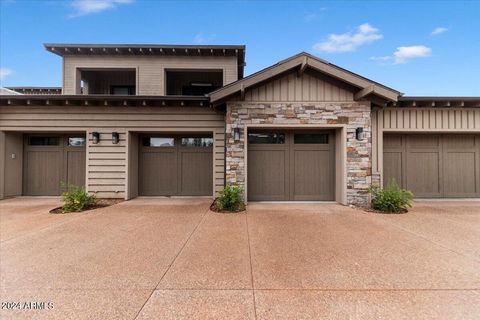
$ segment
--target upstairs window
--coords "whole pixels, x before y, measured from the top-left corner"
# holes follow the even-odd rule
[[[110,94],[113,95],[135,95],[135,86],[126,86],[118,85],[120,86],[114,85],[110,87]]]
[[[223,86],[223,70],[166,70],[166,95],[173,95],[196,96],[203,96]]]

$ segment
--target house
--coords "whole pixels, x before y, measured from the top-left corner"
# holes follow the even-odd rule
[[[412,190],[416,196],[429,198],[480,197],[480,97],[408,97],[393,89],[306,53],[301,53],[244,78],[245,46],[45,44],[46,49],[63,59],[63,80],[61,92],[0,96],[0,194],[1,198],[24,195],[59,195],[61,181],[84,186],[99,197],[131,199],[140,196],[215,196],[227,184],[242,185],[248,201],[334,201],[344,204],[368,205],[369,198],[366,189],[372,185],[384,185],[394,178],[404,187]]]

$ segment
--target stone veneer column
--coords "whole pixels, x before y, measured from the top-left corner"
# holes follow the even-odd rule
[[[322,126],[328,124],[346,124],[347,169],[347,188],[346,193],[347,203],[364,206],[369,204],[369,196],[366,190],[372,183],[371,158],[371,133],[370,102],[355,102],[323,103],[319,102],[311,103],[263,103],[241,102],[231,102],[227,104],[226,121],[226,184],[245,186],[245,134],[244,129],[245,125],[256,124],[300,125],[306,124]],[[356,141],[355,132],[357,127],[363,127],[365,138],[361,141]],[[233,130],[236,126],[241,129],[241,137],[240,141],[234,141]]]

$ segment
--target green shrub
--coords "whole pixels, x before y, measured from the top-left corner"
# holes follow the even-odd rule
[[[368,192],[372,194],[372,205],[374,209],[384,212],[391,213],[396,213],[407,212],[409,207],[411,207],[411,203],[413,199],[413,193],[410,191],[405,189],[401,189],[394,178],[389,183],[387,187],[383,189],[383,190],[377,187],[370,187]]]
[[[62,194],[62,199],[64,203],[62,207],[63,213],[83,211],[96,204],[97,198],[93,195],[89,195],[86,191],[84,187],[80,187],[69,184],[62,183],[62,188],[65,190]]]
[[[224,211],[239,211],[244,209],[245,205],[243,199],[243,189],[238,186],[232,186],[228,185],[224,187],[216,201],[216,206],[219,210]]]

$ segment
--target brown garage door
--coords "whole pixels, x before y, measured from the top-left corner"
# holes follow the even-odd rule
[[[248,200],[278,201],[283,200],[334,200],[334,174],[335,170],[334,159],[334,137],[332,132],[278,131],[253,131],[248,134]]]
[[[480,135],[452,134],[419,134],[413,135],[387,134],[384,138],[384,186],[394,177],[404,188],[412,190],[416,197],[480,197]]]
[[[213,189],[213,140],[211,136],[187,135],[169,135],[157,136],[150,135],[140,137],[139,172],[139,191],[140,195],[149,196],[173,196],[177,195],[186,196],[207,196],[212,195]]]
[[[23,193],[25,195],[41,196],[60,195],[62,191],[61,186],[61,182],[66,182],[78,186],[85,186],[85,168],[86,164],[85,143],[85,135],[79,134],[65,135],[43,134],[41,135],[26,135],[24,147],[24,170]]]

